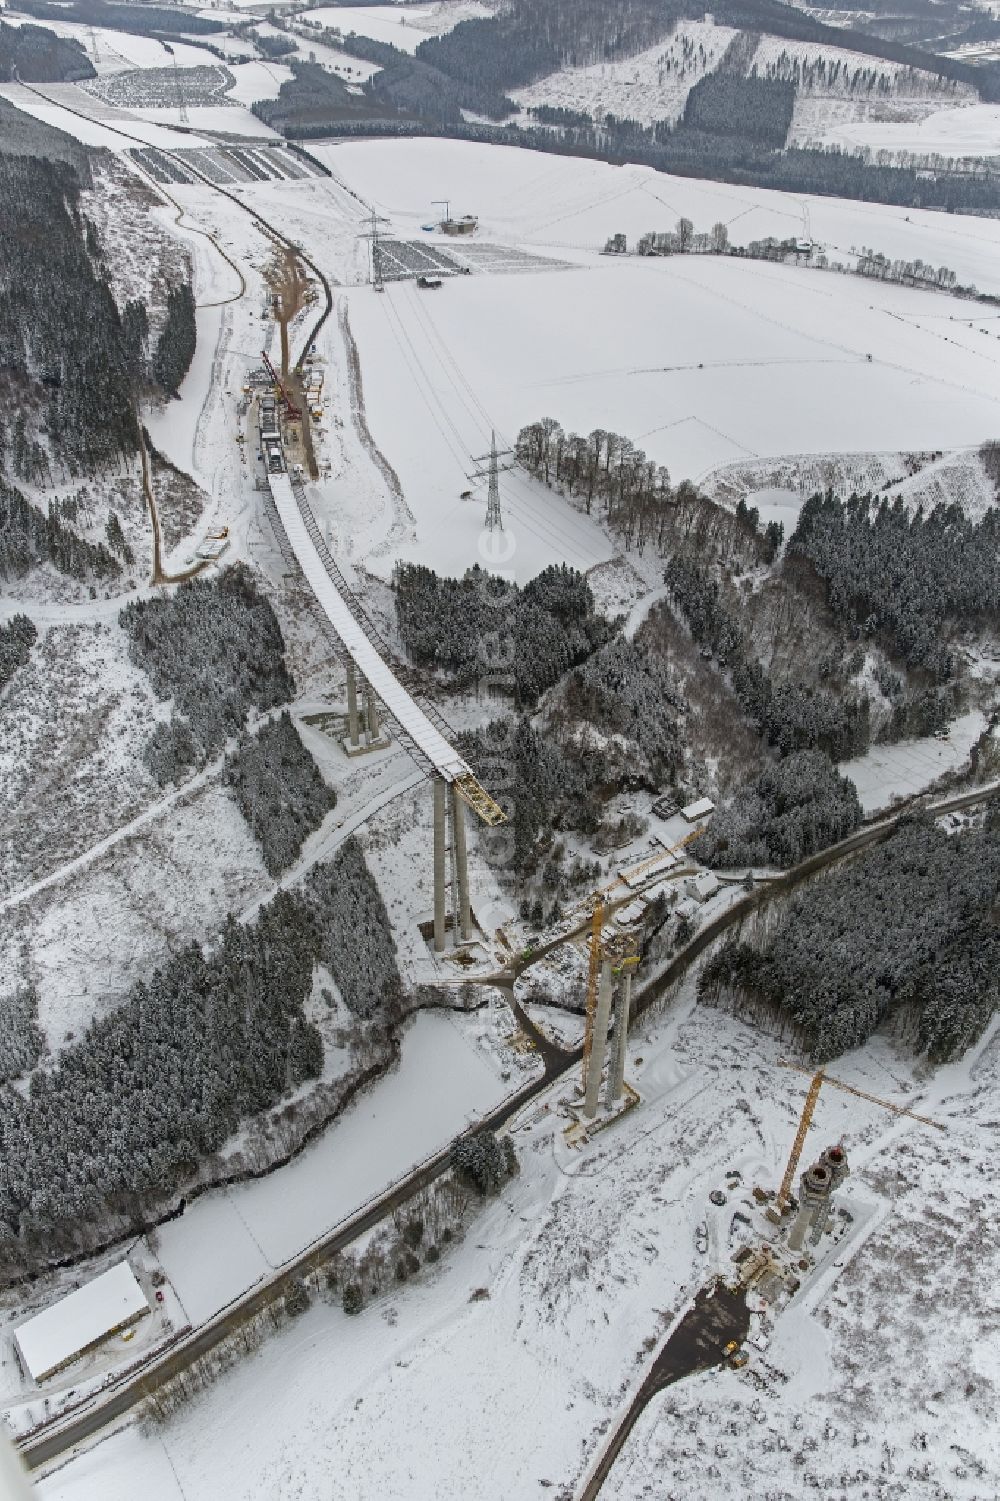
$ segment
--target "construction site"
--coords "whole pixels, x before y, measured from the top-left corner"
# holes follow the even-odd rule
[[[278,141],[127,147],[131,162],[206,229],[161,217],[194,248],[201,357],[180,397],[148,418],[155,448],[197,479],[205,501],[155,583],[246,561],[266,583],[296,675],[295,727],[336,798],[291,864],[273,877],[223,779],[225,756],[101,836],[101,849],[67,854],[67,877],[46,867],[9,900],[26,932],[36,922],[53,956],[38,977],[54,1055],[96,1005],[75,976],[97,941],[102,993],[118,996],[185,945],[213,942],[233,912],[241,923],[355,840],[415,1004],[376,1063],[331,971],[319,965],[305,1015],[324,1027],[324,1076],[285,1092],[268,1123],[269,1169],[252,1160],[242,1126],[218,1188],[191,1197],[127,1251],[147,1304],[107,1318],[7,1380],[6,1409],[49,1501],[117,1501],[139,1489],[153,1501],[323,1492],[351,1501],[424,1494],[487,1501],[549,1489],[568,1499],[806,1493],[974,1501],[999,1493],[982,1440],[998,1379],[978,1319],[996,1201],[988,1164],[995,1027],[956,1065],[932,1069],[886,1030],[816,1072],[805,1049],[698,998],[700,963],[771,903],[775,912],[816,870],[707,869],[697,846],[729,791],[703,765],[614,796],[607,824],[622,823],[621,842],[569,835],[565,863],[586,871],[536,922],[482,852],[491,832],[509,833],[515,810],[462,738],[503,704],[413,667],[394,627],[391,578],[399,560],[457,576],[487,556],[522,587],[551,563],[577,569],[626,640],[662,597],[663,559],[621,549],[600,521],[512,463],[518,423],[549,407],[583,433],[624,408],[623,429],[699,436],[673,459],[677,476],[766,446],[712,427],[718,404],[658,368],[595,373],[574,346],[550,362],[549,314],[568,336],[567,306],[598,317],[622,279],[676,271],[666,240],[638,267],[628,255],[649,216],[648,195],[622,220],[592,209],[583,249],[562,226],[591,189],[503,183],[509,206],[493,203],[478,154],[456,202],[479,205],[495,242],[443,200],[459,143],[323,143],[314,149],[330,176]],[[451,1143],[482,1128],[511,1143],[519,1171],[470,1211],[466,1233],[432,1234],[434,1196],[452,1191]],[[344,1273],[386,1229],[415,1242],[359,1315],[344,1311]],[[732,281],[713,324],[705,286],[674,286],[681,312],[698,303],[684,368],[699,371],[706,324],[724,342],[749,281]],[[2,1336],[121,1263],[121,1246],[30,1289]],[[293,1114],[315,1087],[338,1107],[297,1141]],[[931,812],[971,817],[982,790],[941,792]],[[845,862],[882,836],[869,822],[820,861]],[[100,645],[117,638],[116,600],[91,600]],[[436,153],[411,195],[400,162],[409,147]],[[706,257],[682,275],[745,277],[747,267]],[[172,1416],[149,1434],[134,1421],[152,1394]],[[98,655],[99,681],[131,682],[129,663]],[[950,1448],[934,1469],[920,1438],[947,1431]],[[727,363],[760,365],[758,329]],[[654,321],[637,295],[621,304],[640,331]],[[142,732],[164,712],[140,683]],[[131,852],[149,836],[144,887]],[[607,168],[611,195],[634,171]],[[253,1319],[268,1337],[249,1359]]]

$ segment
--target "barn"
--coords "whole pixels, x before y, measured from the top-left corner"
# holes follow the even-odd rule
[[[15,1331],[15,1345],[24,1372],[37,1383],[43,1381],[97,1346],[107,1338],[133,1324],[152,1310],[128,1262],[121,1262],[28,1320]]]

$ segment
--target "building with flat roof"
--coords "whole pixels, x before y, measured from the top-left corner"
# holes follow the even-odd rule
[[[706,796],[683,807],[681,811],[685,820],[691,823],[711,813],[714,809],[714,802]]]
[[[43,1381],[97,1346],[112,1335],[133,1324],[152,1310],[128,1262],[122,1262],[36,1315],[16,1329],[14,1339],[19,1359],[27,1375],[37,1382]]]

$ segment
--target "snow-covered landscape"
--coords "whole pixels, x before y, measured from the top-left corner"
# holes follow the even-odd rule
[[[999,217],[761,187],[410,129],[283,134],[250,111],[313,68],[357,89],[382,66],[330,48],[329,28],[403,51],[495,10],[477,0],[257,12],[239,2],[203,12],[220,30],[143,36],[46,17],[39,23],[84,46],[93,78],[0,82],[0,97],[75,165],[37,168],[59,276],[89,285],[101,404],[92,408],[48,314],[22,330],[13,233],[0,256],[0,323],[11,331],[0,426],[0,1408],[45,1501],[283,1498],[642,1498],[831,1495],[983,1501],[1000,1493],[990,1428],[1000,1376],[983,1293],[999,1275],[990,1172],[998,1032],[990,913],[1000,889],[996,509],[1000,488]],[[510,90],[529,129],[533,108],[679,127],[691,89],[719,75],[796,85],[789,142],[927,159],[1000,156],[1000,110],[966,82],[866,52],[739,30],[722,16],[687,21],[626,56],[592,36],[579,57]],[[16,1330],[123,1264],[141,1307],[42,1377],[27,1370]],[[806,1245],[788,1239],[813,1202],[802,1169],[839,1142],[850,1164]],[[31,171],[0,145],[0,191],[32,222]],[[108,423],[104,450],[73,437],[74,402]]]

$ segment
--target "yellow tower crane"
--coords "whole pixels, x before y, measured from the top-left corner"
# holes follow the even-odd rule
[[[887,1101],[834,1078],[821,1069],[813,1073],[784,1175],[777,1196],[775,1208],[778,1215],[782,1214],[789,1199],[794,1175],[799,1162],[806,1135],[811,1123],[821,1088],[825,1083],[877,1105],[898,1115],[909,1117],[921,1123],[943,1131],[947,1129],[944,1125],[897,1104]],[[809,1074],[813,1071],[787,1060],[779,1060],[779,1065]]]

